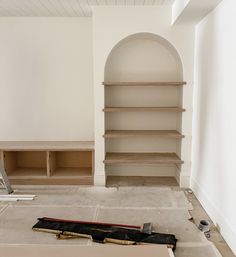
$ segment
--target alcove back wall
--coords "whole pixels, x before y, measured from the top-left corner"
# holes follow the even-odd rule
[[[9,140],[21,141],[34,140],[56,140],[60,141],[67,140],[94,140],[94,134],[93,68],[92,59],[92,18],[20,18],[0,18],[0,122],[0,141]]]

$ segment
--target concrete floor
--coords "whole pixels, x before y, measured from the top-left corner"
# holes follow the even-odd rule
[[[183,191],[176,187],[147,187],[144,182],[144,187],[120,187],[113,181],[113,186],[117,186],[110,188],[87,187],[65,186],[17,186],[15,190],[15,194],[37,194],[35,201],[25,201],[10,203],[0,202],[0,245],[70,245],[90,245],[95,244],[87,239],[57,240],[54,235],[41,232],[35,232],[30,229],[36,222],[38,217],[46,216],[58,218],[87,220],[108,222],[123,223],[139,225],[145,222],[153,222],[155,231],[175,234],[178,239],[177,248],[175,254],[176,257],[215,257],[217,256],[230,257],[234,256],[220,235],[216,228],[212,225],[212,237],[210,241],[199,231],[194,223],[188,220],[192,215],[195,221],[208,218],[206,214],[193,194],[187,191]]]

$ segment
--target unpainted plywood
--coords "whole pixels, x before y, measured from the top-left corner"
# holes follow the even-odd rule
[[[167,164],[165,165],[172,164],[182,164],[183,162],[177,155],[176,153],[129,153],[107,152],[105,158],[104,163],[107,164]]]
[[[104,137],[107,138],[119,138],[142,137],[155,137],[174,138],[182,138],[184,137],[182,134],[175,130],[106,130]]]
[[[155,245],[129,246],[118,246],[112,245],[94,246],[77,246],[73,245],[67,246],[63,246],[59,245],[55,246],[41,246],[43,245],[37,246],[28,245],[26,246],[0,246],[0,251],[2,256],[15,257],[39,257],[44,256],[57,257],[78,256],[79,252],[79,256],[94,257],[94,256],[99,257],[129,257],[131,256],[140,257],[146,256],[151,257],[170,257],[169,252],[166,246],[159,245]]]
[[[18,151],[20,152],[15,152],[17,164],[17,167],[24,167],[29,168],[33,167],[38,168],[46,168],[46,152],[32,151]],[[7,154],[9,153],[4,153]]]
[[[12,177],[10,176],[9,178],[12,185],[92,185],[94,184],[94,180],[92,175],[90,176],[81,176],[78,174],[75,176],[55,176],[47,177],[46,175],[43,177],[36,177],[31,176],[27,177]]]
[[[92,141],[41,141],[0,141],[0,150],[3,151],[41,151],[39,150],[46,151],[55,151],[66,150],[70,151],[87,150],[93,150],[94,148],[94,142]]]
[[[105,112],[183,112],[186,110],[180,107],[106,107],[102,110]]]
[[[178,82],[103,82],[102,84],[106,86],[181,86],[186,84],[186,82],[185,81],[182,81]]]
[[[56,164],[57,168],[62,167],[74,168],[81,167],[92,167],[92,152],[90,151],[58,151],[60,152],[55,152]]]

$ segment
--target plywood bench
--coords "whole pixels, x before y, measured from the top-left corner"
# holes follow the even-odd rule
[[[94,148],[94,142],[90,141],[79,141],[77,142],[0,142],[1,161],[12,184],[42,184],[65,185],[93,185]]]

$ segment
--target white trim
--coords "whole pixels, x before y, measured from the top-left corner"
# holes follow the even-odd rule
[[[106,176],[102,175],[94,175],[94,185],[97,186],[105,186],[106,182]]]

